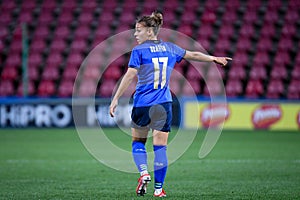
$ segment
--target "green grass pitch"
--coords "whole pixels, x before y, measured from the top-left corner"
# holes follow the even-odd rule
[[[266,131],[224,131],[212,152],[203,159],[198,159],[198,152],[206,131],[200,130],[193,143],[180,159],[169,166],[165,184],[165,189],[168,195],[167,199],[281,199],[300,199],[300,132]],[[89,154],[80,141],[75,129],[0,129],[0,199],[152,199],[153,183],[149,186],[149,193],[142,197],[136,197],[135,190],[138,174],[131,174],[111,169],[100,163]],[[130,137],[125,135],[118,129],[106,129],[106,133],[110,135],[111,140],[122,147],[130,149],[131,141]]]

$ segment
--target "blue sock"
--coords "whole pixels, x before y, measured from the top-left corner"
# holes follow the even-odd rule
[[[166,174],[168,165],[168,163],[166,151],[167,146],[161,146],[153,145],[154,152],[155,156],[154,161],[154,169],[155,185],[155,189],[158,189],[162,188]]]
[[[147,155],[145,147],[145,143],[138,141],[133,141],[132,144],[132,153],[134,161],[140,173],[148,170],[147,163]]]

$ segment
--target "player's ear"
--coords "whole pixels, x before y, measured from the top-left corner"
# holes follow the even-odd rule
[[[152,35],[153,29],[152,27],[148,27],[147,30],[147,32],[148,36]]]

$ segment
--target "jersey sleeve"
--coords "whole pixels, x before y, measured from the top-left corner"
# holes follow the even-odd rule
[[[141,59],[140,54],[138,50],[139,49],[134,48],[132,51],[129,62],[128,66],[134,68],[138,68],[136,69],[140,68],[141,63]]]
[[[186,54],[186,50],[182,48],[175,44],[173,44],[173,52],[176,56],[176,61],[177,63],[181,62],[181,61],[185,55]]]

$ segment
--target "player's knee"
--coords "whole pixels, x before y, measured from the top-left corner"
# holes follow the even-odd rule
[[[134,141],[141,142],[145,144],[147,140],[147,138],[136,137],[132,137],[132,141]]]

